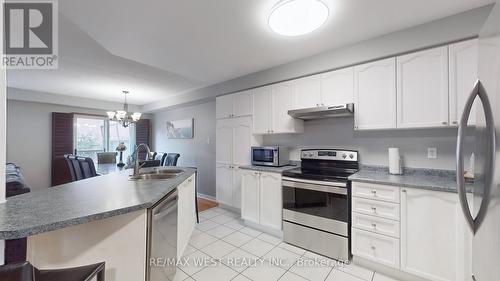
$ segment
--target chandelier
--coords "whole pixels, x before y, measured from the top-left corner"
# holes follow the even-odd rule
[[[109,120],[119,122],[123,127],[127,127],[131,124],[135,123],[139,120],[140,120],[142,114],[139,112],[129,113],[128,111],[127,94],[130,92],[126,91],[123,91],[124,97],[124,103],[123,110],[111,111],[106,112],[109,118]]]

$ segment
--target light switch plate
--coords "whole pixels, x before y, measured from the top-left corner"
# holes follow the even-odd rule
[[[428,153],[427,157],[430,159],[436,159],[437,157],[437,148],[428,148]]]

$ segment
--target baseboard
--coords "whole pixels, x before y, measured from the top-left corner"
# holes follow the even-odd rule
[[[213,196],[208,195],[200,193],[197,193],[197,197],[208,200],[212,201],[217,202],[217,199]]]
[[[242,219],[244,225],[245,224],[247,226],[266,233],[277,237],[283,240],[283,231],[262,225],[248,220]]]

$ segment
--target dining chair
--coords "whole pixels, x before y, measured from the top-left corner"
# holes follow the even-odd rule
[[[167,156],[164,161],[163,166],[177,166],[177,163],[180,156],[180,154],[176,153],[168,153]]]
[[[154,160],[160,160],[160,166],[163,166],[166,158],[167,157],[167,153],[160,152],[156,152],[156,156],[155,154]]]
[[[97,158],[98,164],[106,164],[117,163],[116,156],[117,158],[117,152],[98,152],[97,154]]]
[[[85,179],[97,176],[97,174],[95,166],[93,161],[92,158],[78,156],[76,157],[80,165],[81,171],[82,169],[83,178]]]
[[[71,167],[70,167],[73,171],[74,174],[73,181],[76,181],[84,179],[83,172],[79,161],[76,156],[72,155],[68,155],[67,158],[69,162],[70,164],[71,162]]]
[[[21,263],[9,264],[0,266],[0,279],[3,281],[89,281],[93,280],[100,281],[105,281],[105,263],[103,262],[95,264],[71,268],[42,270],[35,267],[27,261]]]
[[[64,154],[64,160],[66,161],[68,169],[70,173],[71,179],[72,182],[77,180],[76,177],[72,161],[69,158],[70,154],[66,154],[65,156]]]

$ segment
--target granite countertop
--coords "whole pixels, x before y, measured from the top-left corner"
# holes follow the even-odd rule
[[[279,167],[265,166],[250,165],[244,166],[239,166],[240,169],[251,170],[265,172],[282,173],[285,171],[299,167],[300,167],[300,164],[294,163],[292,163],[289,165]]]
[[[406,187],[418,188],[432,190],[450,192],[457,192],[457,187],[455,171],[449,170],[417,169],[405,168],[403,174],[404,175],[392,175],[388,173],[387,167],[381,167],[363,166],[358,172],[350,176],[348,179],[352,181],[374,183]],[[472,192],[473,182],[466,182],[466,188],[467,192]]]
[[[195,173],[195,169],[174,167],[176,169],[181,169],[185,171],[177,177],[166,180],[153,180],[131,181],[127,178],[131,172],[126,170],[70,183],[8,198],[5,203],[0,204],[0,239],[15,239],[29,236],[70,226],[76,225],[149,208],[159,201],[181,183]],[[147,171],[155,168],[145,168],[140,171]],[[160,169],[171,169],[166,166]]]

